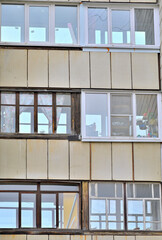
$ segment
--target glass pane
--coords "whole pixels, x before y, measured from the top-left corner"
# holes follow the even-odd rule
[[[41,194],[41,227],[44,228],[56,228],[56,195],[54,194]]]
[[[71,132],[71,108],[69,107],[57,107],[56,110],[57,122],[57,126],[56,133],[59,134],[70,134]]]
[[[21,194],[21,227],[24,228],[35,228],[36,226],[36,194]]]
[[[135,184],[135,197],[140,198],[152,198],[152,184]]]
[[[133,129],[132,117],[130,116],[126,117],[111,117],[111,135],[114,136],[131,136],[133,135],[133,131],[132,127]]]
[[[145,204],[145,208],[146,220],[147,221],[151,222],[160,221],[160,200],[146,200]]]
[[[52,105],[52,94],[38,94],[38,105]]]
[[[159,184],[153,184],[154,190],[154,198],[159,198],[160,197],[160,193]]]
[[[1,104],[8,104],[6,105],[14,104],[15,106],[15,93],[1,93]]]
[[[90,228],[93,229],[106,229],[106,204],[106,200],[102,199],[91,199],[90,202]],[[105,220],[103,220],[104,218]],[[95,219],[95,223],[94,221]]]
[[[18,193],[0,193],[0,228],[18,228],[19,225],[18,220],[18,215],[19,217],[18,211],[19,213],[18,208],[19,205],[18,200]]]
[[[122,184],[118,183],[117,182],[116,187],[117,191],[116,189],[117,193],[117,197],[122,197],[123,194],[122,193],[123,189],[122,191]]]
[[[56,105],[71,105],[71,95],[69,94],[56,94]]]
[[[39,41],[43,42],[48,41],[49,35],[49,8],[47,7],[39,7],[33,6],[35,7],[30,7],[29,12],[29,41],[34,41],[38,42]]]
[[[19,110],[19,132],[22,133],[33,133],[34,131],[34,107],[20,107]]]
[[[108,42],[108,24],[107,13],[107,9],[105,8],[88,8],[88,43],[91,44],[107,44]]]
[[[77,7],[75,6],[55,6],[55,43],[73,44],[77,44],[78,39],[77,38],[78,33],[77,24]]]
[[[108,224],[110,225],[108,226],[110,230],[122,230],[124,226],[122,221],[124,220],[123,213],[123,200],[117,200],[113,199],[115,200],[108,200],[108,221],[114,221]]]
[[[2,14],[1,21],[1,41],[4,42],[24,42],[24,34],[25,30],[24,23],[24,5],[16,5],[2,4],[2,9],[1,16]]]
[[[154,10],[152,9],[135,9],[135,44],[140,45],[153,45],[155,44],[154,35]]]
[[[32,94],[24,93],[20,93],[19,97],[20,95],[20,105],[34,105],[34,94],[30,93]]]
[[[136,131],[137,137],[141,137],[156,138],[158,137],[158,121],[157,102],[157,96],[155,95],[145,95],[139,94],[141,95],[136,95],[136,112],[137,110],[136,117]]]
[[[77,193],[60,193],[59,196],[59,228],[74,229],[78,229],[79,227],[79,194]]]
[[[93,137],[106,137],[108,133],[107,125],[108,123],[108,105],[107,94],[86,94],[86,136]]]
[[[128,222],[128,230],[142,230],[144,229],[143,220],[144,209],[143,208],[143,201],[141,200],[128,200],[128,221],[131,221],[131,223]],[[140,224],[139,222],[140,220]]]
[[[52,107],[38,107],[38,133],[43,133],[41,134],[47,133],[45,134],[49,133],[52,133]]]
[[[129,198],[133,198],[133,184],[127,184],[127,197]]]
[[[20,191],[22,190],[23,191],[36,191],[37,189],[37,185],[31,185],[33,184],[27,185],[14,185],[2,184],[4,185],[0,185],[0,190],[12,190],[17,191],[15,190]]]
[[[1,106],[1,132],[10,133],[14,133],[15,131],[15,107],[13,106]]]
[[[79,187],[77,186],[70,186],[66,185],[68,186],[64,185],[41,185],[40,188],[41,191],[79,191]]]
[[[130,114],[131,116],[132,112],[132,99],[130,95],[111,95],[111,114]]]
[[[115,183],[98,183],[98,197],[115,197]]]
[[[131,39],[130,30],[130,11],[114,10],[112,12],[112,43],[126,44],[130,44],[130,37]]]

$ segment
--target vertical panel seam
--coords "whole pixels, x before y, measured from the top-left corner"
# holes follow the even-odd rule
[[[132,53],[130,53],[130,61],[131,75],[131,89],[133,89],[133,65],[132,58],[132,56],[133,58]]]
[[[114,144],[110,143],[111,145],[111,180],[113,180],[113,146],[112,145]]]
[[[68,178],[70,181],[70,141],[68,141]]]
[[[90,180],[92,180],[92,147],[90,142],[90,146],[89,150],[90,148],[90,154],[89,152],[90,156]]]
[[[112,77],[112,56],[111,52],[109,53],[108,51],[108,54],[110,54],[110,87],[112,90],[112,80],[113,82]]]
[[[47,179],[49,179],[49,152],[48,154],[49,150],[49,140],[47,140]]]
[[[70,70],[70,63],[71,65],[70,60],[70,51],[68,51],[68,76],[69,80],[68,78],[69,85],[69,89],[71,86],[70,81],[71,83],[70,75],[71,71]]]
[[[134,168],[134,143],[132,143],[132,175],[133,181],[135,181],[135,177]]]

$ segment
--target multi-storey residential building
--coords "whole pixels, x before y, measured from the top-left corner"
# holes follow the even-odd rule
[[[158,240],[162,240],[162,200],[161,196],[162,182],[161,160],[162,124],[161,81],[162,77],[160,48],[162,44],[162,2],[154,0],[100,0],[96,1],[60,0],[55,1],[51,0],[0,0],[0,152],[0,240]]]

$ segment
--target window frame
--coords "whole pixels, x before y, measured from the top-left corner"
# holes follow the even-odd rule
[[[22,231],[31,233],[31,231],[36,232],[41,232],[39,233],[47,232],[47,230],[52,233],[53,232],[61,232],[63,231],[68,232],[72,232],[81,230],[81,182],[60,182],[54,181],[46,182],[42,180],[40,181],[16,181],[18,182],[10,181],[6,181],[2,180],[1,182],[0,180],[0,185],[35,185],[37,186],[37,190],[0,190],[0,193],[18,193],[18,227],[16,228],[0,228],[0,232],[6,232],[10,233],[15,232]],[[78,195],[78,228],[59,228],[59,200],[58,202],[59,197],[59,193],[77,193]],[[56,227],[54,228],[45,228],[41,227],[41,194],[56,194]],[[22,211],[21,202],[21,195],[24,194],[35,194],[36,196],[36,202],[35,200],[36,206],[35,212],[36,211],[35,227],[30,228],[28,227],[21,227],[21,209]],[[78,187],[78,190],[70,191],[56,190],[58,191],[48,191],[42,190],[40,189],[41,185],[51,185],[70,186],[70,187],[74,186]]]
[[[74,93],[75,92],[53,91],[43,91],[45,92],[39,91],[28,91],[28,90],[17,92],[19,91],[5,90],[4,91],[0,91],[0,113],[1,111],[1,106],[3,106],[1,103],[1,93],[14,93],[15,95],[15,131],[14,133],[2,132],[1,131],[1,116],[0,119],[0,138],[3,137],[11,137],[16,138],[14,137],[35,138],[60,138],[67,139],[72,136],[77,139],[79,138],[80,132],[80,92]],[[20,133],[19,130],[20,121],[19,120],[19,108],[21,107],[20,102],[20,96],[21,92],[23,94],[27,93],[28,94],[34,94],[34,106],[33,104],[34,110],[34,132],[32,133]],[[71,100],[71,104],[67,106],[70,107],[71,111],[71,132],[69,133],[57,133],[57,129],[56,108],[57,108],[56,101],[56,96],[57,94],[70,95]],[[38,101],[38,94],[52,94],[52,105],[48,107],[52,107],[52,133],[38,133],[38,106],[39,108]],[[25,105],[28,106],[30,105]]]
[[[151,91],[146,92],[132,91],[134,92],[128,91],[112,91],[98,90],[100,91],[92,90],[82,90],[81,99],[81,127],[82,141],[85,142],[136,142],[160,142],[162,138],[161,130],[162,126],[162,121],[160,117],[162,113],[161,104],[161,94],[157,92],[149,92]],[[107,135],[108,133],[108,137],[94,137],[86,136],[86,120],[85,122],[86,116],[86,108],[85,110],[86,104],[86,94],[97,94],[100,93],[107,94],[108,104],[108,117],[107,122],[108,130]],[[136,136],[136,95],[155,95],[157,96],[157,100],[158,128],[158,136],[157,138],[153,137],[141,137],[141,138]],[[127,94],[132,96],[132,113],[133,117],[132,122],[132,128],[133,132],[132,137],[130,136],[111,136],[111,103],[110,99],[111,95],[116,94],[123,95]]]

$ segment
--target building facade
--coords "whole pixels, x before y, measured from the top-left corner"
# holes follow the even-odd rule
[[[162,174],[161,165],[162,153],[161,149],[162,135],[162,97],[161,90],[162,68],[162,0],[101,0],[96,1],[60,0],[56,1],[50,0],[25,0],[0,0],[0,154],[0,240],[158,240],[162,240]]]

